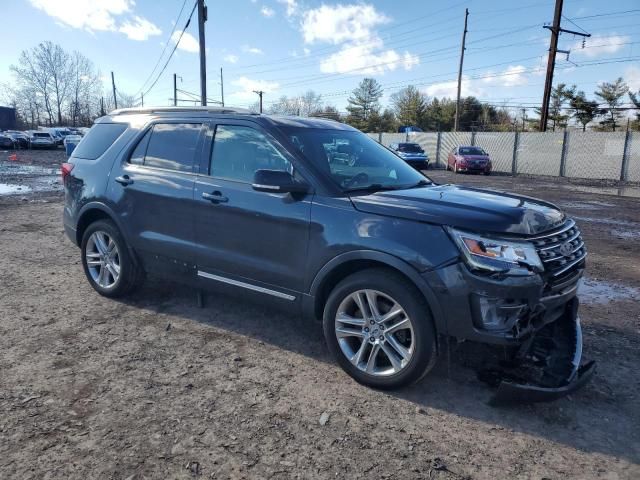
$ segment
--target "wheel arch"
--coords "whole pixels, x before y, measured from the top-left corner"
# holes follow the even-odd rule
[[[437,298],[426,281],[422,278],[417,270],[407,263],[396,257],[379,251],[359,250],[340,254],[325,264],[315,276],[311,284],[309,294],[312,301],[306,310],[312,318],[321,319],[326,301],[334,286],[349,275],[365,269],[378,267],[392,270],[401,275],[417,288],[424,297],[433,319],[436,334],[446,334],[446,324]]]
[[[76,235],[77,245],[81,244],[84,233],[89,226],[96,221],[101,220],[109,220],[113,222],[122,234],[123,230],[114,212],[105,204],[98,202],[92,202],[83,206],[79,213],[76,225]]]

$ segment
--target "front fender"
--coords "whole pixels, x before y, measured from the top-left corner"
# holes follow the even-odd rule
[[[392,255],[383,252],[372,250],[354,250],[338,255],[325,264],[316,274],[311,284],[307,298],[310,304],[303,306],[306,312],[315,311],[315,302],[325,286],[326,281],[330,278],[332,272],[350,262],[365,260],[381,264],[399,271],[413,283],[423,295],[431,311],[437,333],[446,334],[446,321],[439,303],[431,288],[415,268],[406,262]]]

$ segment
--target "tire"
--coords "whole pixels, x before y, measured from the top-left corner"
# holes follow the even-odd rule
[[[395,389],[417,382],[434,367],[437,356],[435,328],[426,301],[416,287],[399,274],[387,269],[377,268],[360,271],[344,279],[333,289],[326,302],[323,317],[323,329],[328,348],[340,366],[359,383],[378,389]],[[369,294],[373,297],[379,314],[377,318],[382,318],[391,311],[402,309],[402,314],[393,316],[388,322],[371,323],[371,315],[363,315],[355,300],[359,293],[362,302],[368,302],[363,308],[369,311]],[[410,328],[391,330],[405,318],[409,320]],[[376,354],[370,364],[374,347]],[[393,363],[387,351],[396,359]],[[338,340],[338,328],[341,336]],[[404,350],[404,356],[398,353]]]
[[[132,292],[141,285],[144,279],[144,271],[134,260],[120,232],[113,222],[109,220],[100,220],[93,223],[85,230],[81,244],[81,259],[85,275],[93,288],[101,295],[112,298],[124,296]],[[110,249],[112,242],[116,250]],[[102,239],[102,244],[97,240]],[[104,276],[100,275],[104,270]],[[90,260],[93,264],[89,265]]]

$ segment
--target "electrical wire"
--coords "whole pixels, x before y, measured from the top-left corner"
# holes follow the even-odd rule
[[[144,92],[144,95],[147,95],[155,85],[161,76],[163,74],[178,46],[184,33],[189,25],[194,12],[199,2],[196,0],[186,23],[180,34],[180,35],[175,44],[173,49],[170,54],[162,69],[159,73],[152,85]]]

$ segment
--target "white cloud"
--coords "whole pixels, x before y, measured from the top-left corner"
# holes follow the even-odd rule
[[[243,76],[242,76],[230,82],[232,86],[239,87],[239,90],[228,95],[232,102],[251,102],[258,99],[254,91],[263,91],[266,95],[275,92],[279,87],[279,83],[262,80],[253,80]]]
[[[392,71],[400,67],[409,70],[419,64],[419,57],[408,52],[400,53],[392,49],[384,50],[384,42],[374,29],[378,26],[387,23],[391,20],[371,5],[365,4],[356,4],[352,5],[337,5],[333,6],[325,5],[303,12],[300,26],[305,44],[328,43],[341,46],[339,51],[328,56],[320,62],[320,70],[325,73],[382,74],[388,70]]]
[[[272,17],[275,15],[275,11],[271,8],[267,6],[263,6],[260,11],[262,15],[268,18]]]
[[[194,36],[185,31],[180,40],[180,36],[182,32],[178,30],[173,33],[170,39],[176,44],[179,40],[178,49],[193,53],[199,53],[199,45],[198,41]]]
[[[585,40],[585,49],[582,48],[582,40],[576,41],[571,47],[571,56],[579,57],[582,56],[589,58],[593,58],[615,53],[626,46],[623,44],[630,42],[630,36],[616,35],[617,34],[605,35],[595,34],[595,35]]]
[[[263,51],[260,49],[256,47],[251,47],[247,45],[244,45],[242,48],[243,51],[249,53],[259,55],[259,54],[263,54]]]
[[[305,43],[313,43],[317,41],[338,44],[348,41],[362,41],[370,38],[373,34],[372,30],[375,26],[389,22],[388,16],[378,13],[372,5],[360,4],[362,5],[338,5],[334,6],[322,5],[321,7],[304,12],[301,27]]]
[[[298,12],[298,7],[297,0],[277,0],[279,4],[280,3],[286,5],[286,15],[287,17],[291,17],[297,14]]]
[[[56,20],[56,23],[91,32],[98,31],[122,32],[131,40],[147,40],[149,36],[161,34],[161,30],[151,22],[140,16],[134,16],[118,25],[118,17],[127,14],[131,14],[135,5],[135,0],[29,0],[32,5]]]
[[[150,36],[161,35],[161,30],[156,25],[141,17],[135,16],[132,23],[130,20],[121,25],[118,30],[126,35],[131,40],[143,41],[147,40]]]
[[[311,51],[309,48],[304,47],[303,50],[304,55],[306,56],[310,55]]]
[[[239,59],[238,56],[231,54],[229,54],[224,57],[224,61],[234,64],[238,62]]]
[[[436,97],[443,97],[455,99],[457,95],[457,80],[442,82],[432,84],[421,90],[429,96]],[[485,95],[485,91],[478,87],[475,82],[467,76],[462,76],[461,83],[461,97],[470,96],[481,97]]]
[[[634,92],[640,91],[640,68],[636,66],[629,66],[625,71],[623,77],[630,89]]]

